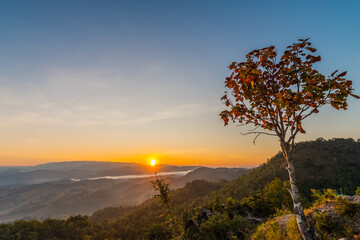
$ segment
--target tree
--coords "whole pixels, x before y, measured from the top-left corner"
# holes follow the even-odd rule
[[[156,180],[152,181],[151,182],[153,187],[155,191],[158,191],[159,193],[154,195],[154,198],[160,199],[159,200],[162,206],[166,211],[167,214],[169,218],[169,226],[173,234],[174,238],[175,238],[181,235],[181,229],[179,221],[175,216],[170,194],[170,190],[169,183],[160,177],[155,173]]]
[[[247,60],[239,63],[234,62],[228,67],[232,72],[230,76],[226,78],[225,86],[232,91],[229,95],[226,91],[222,99],[228,108],[219,114],[226,125],[231,121],[241,126],[251,124],[256,127],[244,134],[255,134],[254,143],[261,134],[276,136],[279,140],[282,152],[286,160],[290,183],[290,191],[293,202],[293,209],[297,220],[297,224],[303,239],[313,239],[306,220],[300,200],[293,160],[294,141],[298,133],[306,133],[302,126],[303,121],[311,115],[319,112],[319,108],[325,105],[330,105],[336,109],[347,109],[347,96],[360,97],[353,94],[352,81],[345,79],[346,72],[339,73],[335,71],[327,78],[312,67],[314,63],[321,61],[321,57],[312,55],[316,50],[307,39],[299,39],[299,42],[287,47],[279,61],[276,60],[277,54],[274,46],[252,51],[246,55]]]

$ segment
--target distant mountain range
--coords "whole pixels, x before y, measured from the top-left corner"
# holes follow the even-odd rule
[[[0,187],[5,188],[32,184],[36,184],[69,179],[82,179],[109,176],[137,175],[146,174],[153,174],[156,172],[171,172],[193,170],[199,167],[197,166],[181,166],[161,165],[152,167],[146,165],[133,163],[111,162],[87,161],[73,161],[69,162],[58,162],[42,164],[34,166],[6,167],[0,167]]]
[[[57,218],[66,218],[71,215],[84,214],[91,214],[101,208],[112,206],[123,206],[136,205],[153,196],[154,192],[150,182],[153,177],[141,178],[107,179],[101,177],[135,175],[142,176],[146,174],[151,176],[156,172],[161,173],[170,172],[174,173],[188,171],[186,175],[178,175],[174,174],[163,176],[171,182],[171,188],[183,187],[185,183],[197,179],[204,179],[210,181],[233,180],[251,170],[243,168],[208,168],[196,166],[182,166],[160,165],[153,167],[132,163],[77,161],[75,162],[64,162],[48,163],[35,166],[11,167],[0,167],[0,222],[12,221],[18,219],[29,219],[33,218],[42,219],[50,217]],[[78,179],[76,182],[70,179]]]

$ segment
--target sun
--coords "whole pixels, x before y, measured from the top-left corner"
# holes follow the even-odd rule
[[[153,166],[157,165],[156,164],[156,160],[155,159],[151,159],[150,161],[150,165]]]

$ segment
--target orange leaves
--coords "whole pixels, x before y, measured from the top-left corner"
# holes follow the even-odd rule
[[[338,77],[342,77],[346,75],[347,73],[347,71],[345,71],[336,76]]]
[[[225,105],[228,106],[230,105],[230,101],[228,99],[225,101]]]
[[[312,61],[313,59],[313,62],[317,62],[321,61],[321,56],[316,56],[318,57],[313,57]]]
[[[243,62],[233,62],[229,67],[232,72],[230,76],[226,78],[225,84],[226,88],[230,89],[229,95],[221,98],[229,109],[220,114],[225,126],[231,121],[246,124],[253,124],[267,130],[273,131],[281,129],[289,129],[291,134],[302,133],[306,133],[301,124],[304,118],[312,114],[318,113],[321,106],[330,103],[335,109],[347,109],[347,97],[350,96],[360,99],[360,97],[353,94],[352,81],[345,79],[346,71],[337,75],[338,71],[334,71],[328,79],[313,67],[314,63],[321,61],[321,57],[312,55],[316,50],[307,39],[300,39],[299,42],[287,47],[279,61],[276,61],[276,53],[273,46],[252,51],[246,55],[246,60]]]
[[[302,134],[306,134],[306,131],[302,128],[299,129]]]
[[[252,87],[254,88],[254,81],[250,81]]]
[[[227,124],[228,126],[229,119],[229,115],[232,115],[226,110],[224,111],[223,111],[219,114],[221,118],[224,122],[225,127]]]
[[[317,50],[315,48],[309,47],[304,47],[311,52],[315,52]]]
[[[307,132],[302,128],[301,123],[302,122],[298,122],[297,127],[300,132],[304,134]]]

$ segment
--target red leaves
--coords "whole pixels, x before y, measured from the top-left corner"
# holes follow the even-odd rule
[[[313,62],[316,62],[321,61],[321,56],[316,56],[318,57],[313,57]]]
[[[288,129],[291,133],[296,135],[297,132],[306,133],[301,124],[304,117],[312,114],[318,113],[321,106],[330,103],[335,109],[346,109],[347,105],[347,99],[349,95],[360,100],[360,97],[353,94],[352,81],[345,79],[346,71],[336,75],[338,71],[333,72],[329,78],[326,77],[313,68],[313,64],[321,60],[321,56],[313,56],[312,53],[316,52],[315,48],[310,47],[311,43],[306,39],[300,39],[299,42],[287,47],[283,54],[278,62],[275,61],[276,53],[273,46],[252,51],[246,55],[247,59],[243,62],[233,62],[229,67],[232,71],[231,75],[226,78],[225,85],[229,90],[229,100],[227,94],[221,98],[229,109],[220,114],[226,126],[231,121],[246,124],[251,123],[264,129],[273,131],[281,129]]]
[[[341,73],[336,77],[342,77],[346,75],[347,73],[347,71],[345,71]]]
[[[306,134],[306,131],[302,128],[301,123],[302,122],[298,122],[297,127],[300,132],[304,134]]]
[[[316,49],[311,47],[304,47],[311,52],[316,52]]]
[[[226,98],[225,105],[228,106],[230,105],[230,101],[227,99]]]
[[[331,75],[332,78],[338,71],[339,70],[335,70]]]

